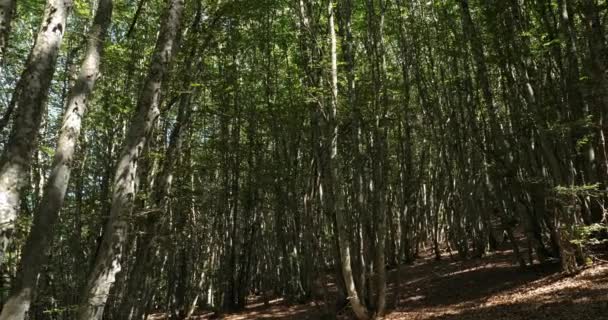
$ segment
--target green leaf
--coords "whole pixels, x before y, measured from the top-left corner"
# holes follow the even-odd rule
[[[55,150],[49,146],[43,145],[41,146],[40,147],[40,151],[44,152],[47,156],[51,157],[55,156],[54,155]]]
[[[85,0],[75,0],[74,5],[74,13],[79,16],[86,18],[90,18],[92,16],[91,13],[91,8],[89,2]]]

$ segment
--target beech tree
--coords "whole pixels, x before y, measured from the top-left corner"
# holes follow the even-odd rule
[[[32,229],[23,249],[18,273],[11,289],[11,295],[5,304],[0,315],[0,319],[24,319],[32,299],[41,267],[45,264],[46,256],[54,231],[54,225],[63,204],[68,184],[77,141],[81,131],[82,119],[86,112],[88,100],[98,77],[103,43],[110,23],[112,11],[112,0],[100,0],[90,33],[88,47],[76,80],[69,94],[51,170],[39,207],[39,211],[35,213]]]
[[[27,172],[36,143],[37,134],[44,112],[49,89],[54,72],[60,45],[65,31],[67,18],[73,3],[69,1],[48,1],[45,7],[42,23],[24,70],[15,88],[11,102],[7,109],[9,113],[15,109],[14,123],[8,140],[3,151],[0,162],[0,262],[4,263],[7,248],[13,237],[13,231],[16,217],[20,208],[21,196],[21,191],[28,179]],[[12,14],[12,9],[7,6],[3,16]],[[6,19],[6,23],[10,23],[10,19]]]
[[[177,49],[183,8],[183,0],[172,0],[167,3],[167,8],[162,21],[155,51],[149,66],[148,75],[138,101],[137,109],[125,138],[123,149],[117,163],[113,186],[112,201],[109,218],[91,271],[89,275],[78,314],[78,319],[101,319],[111,287],[115,280],[116,275],[121,269],[121,261],[128,234],[128,218],[133,207],[135,192],[135,182],[138,168],[137,164],[141,153],[159,114],[159,105],[162,82],[174,54]]]
[[[565,273],[575,273],[591,261],[588,237],[598,237],[606,227],[606,181],[608,174],[605,116],[608,104],[606,0],[516,0],[494,1],[466,0],[307,0],[277,1],[213,0],[121,1],[101,0],[51,1],[0,1],[0,51],[3,67],[0,79],[0,142],[4,151],[0,163],[0,319],[144,319],[152,313],[165,313],[169,319],[184,319],[204,309],[220,313],[240,311],[253,300],[268,304],[280,296],[287,303],[321,301],[324,314],[347,313],[359,319],[376,319],[402,306],[403,268],[421,258],[481,261],[506,249],[523,276],[533,265],[557,263]]]
[[[14,14],[16,0],[3,0],[0,4],[0,61],[4,60],[4,57],[10,33],[12,19]]]

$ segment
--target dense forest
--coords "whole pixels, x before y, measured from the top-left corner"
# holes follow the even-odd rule
[[[349,316],[360,320],[380,318],[399,306],[400,275],[391,280],[390,274],[422,259],[479,262],[503,247],[512,266],[522,274],[539,265],[556,265],[566,277],[603,261],[597,252],[607,248],[608,123],[608,1],[595,0],[0,0],[0,320],[95,319],[149,319],[152,314],[165,313],[168,320],[185,319],[205,309],[221,314],[244,309],[252,297],[281,298],[295,304],[316,300],[336,300],[323,306],[326,316],[347,308]]]

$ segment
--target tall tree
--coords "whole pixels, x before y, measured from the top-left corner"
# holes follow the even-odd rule
[[[75,82],[68,95],[62,126],[54,156],[51,173],[47,181],[42,198],[34,218],[33,226],[25,245],[20,262],[19,270],[12,286],[10,297],[4,306],[0,315],[0,319],[20,320],[24,319],[35,291],[37,281],[41,269],[46,262],[47,255],[54,233],[54,227],[63,204],[71,173],[76,145],[79,138],[83,119],[87,109],[89,98],[100,73],[99,69],[104,41],[110,24],[112,12],[112,0],[100,0],[89,36],[87,50]]]
[[[110,290],[120,269],[126,243],[128,239],[129,219],[133,205],[136,192],[135,187],[136,177],[138,173],[137,166],[138,161],[159,114],[159,106],[163,81],[173,57],[178,48],[184,4],[182,0],[168,0],[161,24],[154,53],[149,68],[138,102],[136,111],[123,144],[123,148],[116,167],[113,184],[112,201],[110,214],[92,270],[89,275],[77,316],[79,320],[101,319],[103,314]]]
[[[340,259],[340,263],[349,301],[358,319],[363,320],[370,318],[369,312],[358,295],[353,274],[351,260],[351,249],[350,240],[347,235],[348,228],[343,215],[344,211],[339,205],[340,202],[337,199],[340,195],[338,175],[338,126],[337,122],[338,100],[338,66],[337,41],[335,21],[335,13],[336,9],[333,1],[329,1],[328,15],[329,19],[330,57],[330,108],[326,114],[327,118],[327,124],[325,142],[327,146],[326,152],[328,153],[325,163],[326,168],[325,171],[328,176],[324,185],[327,190],[326,208],[328,208],[328,214],[334,215],[336,220],[336,236],[338,240]]]
[[[45,109],[49,88],[54,74],[57,57],[66,27],[66,22],[72,7],[72,0],[49,0],[46,4],[41,26],[32,49],[25,68],[15,88],[9,109],[16,111],[13,127],[0,159],[0,265],[4,262],[7,248],[12,239],[15,220],[20,209],[21,191],[27,182],[27,171],[30,164],[32,154],[37,145],[36,140],[42,117],[45,113]]]
[[[572,237],[604,220],[608,158],[606,147],[606,13],[604,0],[442,0],[300,0],[286,1],[195,0],[176,10],[176,1],[144,1],[121,7],[105,40],[104,77],[95,83],[97,95],[89,95],[97,74],[87,71],[96,52],[85,51],[81,36],[97,32],[91,1],[77,1],[56,66],[56,75],[49,88],[47,117],[43,115],[30,146],[36,155],[24,162],[23,177],[13,242],[0,269],[0,288],[14,287],[3,317],[29,304],[28,318],[44,320],[58,318],[141,319],[162,308],[170,319],[180,319],[205,306],[220,312],[246,307],[248,294],[260,294],[265,302],[279,295],[287,301],[337,300],[318,309],[330,314],[345,307],[357,318],[376,318],[403,301],[399,281],[388,286],[388,268],[401,266],[429,253],[438,260],[449,254],[452,259],[478,258],[511,242],[515,262],[523,267],[559,257],[565,271],[577,271],[586,251]],[[10,36],[11,44],[0,86],[0,102],[8,107],[14,80],[27,64],[28,38],[42,16],[42,0],[20,3]],[[175,53],[181,14],[190,22],[183,29],[185,50]],[[334,296],[320,283],[330,272],[339,292]],[[17,130],[9,114],[1,120],[0,127]],[[91,37],[88,46],[101,45],[101,37]],[[85,57],[78,77],[76,58]],[[8,146],[9,137],[0,132],[0,142]]]

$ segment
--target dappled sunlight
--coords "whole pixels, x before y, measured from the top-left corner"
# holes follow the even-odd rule
[[[437,296],[430,296],[426,299],[413,299],[422,295],[403,296],[400,301],[401,310],[397,309],[388,315],[386,319],[502,319],[507,317],[511,319],[543,319],[547,318],[562,319],[601,319],[595,311],[608,310],[608,265],[599,265],[584,271],[573,277],[566,277],[558,273],[546,275],[536,280],[520,284],[494,294],[477,298],[467,299],[466,286],[459,290],[450,290],[453,285],[453,276],[468,274],[470,276],[482,272],[484,268],[478,268],[451,273],[444,279],[439,279],[435,285],[451,292],[454,297],[463,297],[461,302],[443,304],[437,300]],[[482,290],[481,286],[487,286],[494,282],[499,282],[500,278],[487,277],[485,283],[471,284],[473,290]],[[501,272],[500,268],[494,268],[496,272]]]
[[[318,302],[313,302],[302,304],[291,304],[282,298],[271,299],[266,302],[262,301],[260,297],[254,296],[249,298],[247,306],[241,311],[231,313],[217,314],[213,312],[199,312],[194,316],[189,319],[193,320],[214,319],[236,320],[255,319],[272,319],[277,320],[300,319],[318,319],[323,310],[323,305]],[[152,320],[165,320],[164,315],[157,318],[149,318]]]
[[[311,306],[307,304],[305,305],[294,305],[290,306],[282,304],[277,305],[273,305],[268,308],[258,309],[254,306],[255,310],[247,310],[248,308],[243,312],[236,314],[226,315],[221,319],[232,320],[259,319],[274,319],[278,320],[283,319],[292,319],[296,317],[300,319],[314,319],[314,313],[311,313]]]
[[[257,319],[293,320],[470,319],[495,320],[608,320],[608,59],[608,0],[285,0],[129,0],[0,0],[0,307],[0,320],[234,320]]]
[[[388,301],[394,301],[394,293],[399,292],[398,304],[390,307],[385,319],[445,320],[472,319],[568,319],[602,319],[591,315],[596,315],[602,310],[608,310],[608,264],[596,265],[585,270],[572,278],[559,273],[556,265],[536,265],[523,270],[513,265],[509,255],[498,254],[479,260],[456,260],[446,259],[439,261],[424,258],[423,262],[389,270]],[[228,320],[267,319],[285,320],[292,319],[319,319],[333,307],[333,301],[316,301],[305,304],[292,304],[282,298],[271,299],[264,303],[260,297],[251,297],[245,309],[239,312],[219,315],[212,313],[200,313],[191,319],[224,319]],[[333,318],[339,319],[353,319],[348,307]],[[397,270],[400,270],[400,290],[396,291]],[[335,292],[335,284],[327,279],[326,286]],[[158,320],[164,318],[152,318]]]
[[[441,262],[429,264],[426,271],[419,269],[419,273],[427,273],[428,277],[409,284],[406,280],[401,285],[398,309],[407,310],[431,306],[437,308],[447,307],[452,308],[466,308],[473,304],[482,303],[494,295],[514,289],[527,283],[549,275],[554,271],[550,269],[540,272],[532,270],[523,273],[518,267],[503,263],[493,261],[478,267],[471,266],[467,263],[460,266],[460,270],[455,269],[448,263]],[[425,299],[411,299],[420,296],[425,296]],[[402,276],[407,278],[406,270]],[[391,293],[395,292],[392,287]]]
[[[512,269],[513,267],[514,266],[505,263],[504,264],[496,265],[481,265],[468,268],[447,273],[442,276],[444,277],[448,277],[465,274],[466,273],[474,272],[490,268],[494,269],[499,268],[505,268]]]

